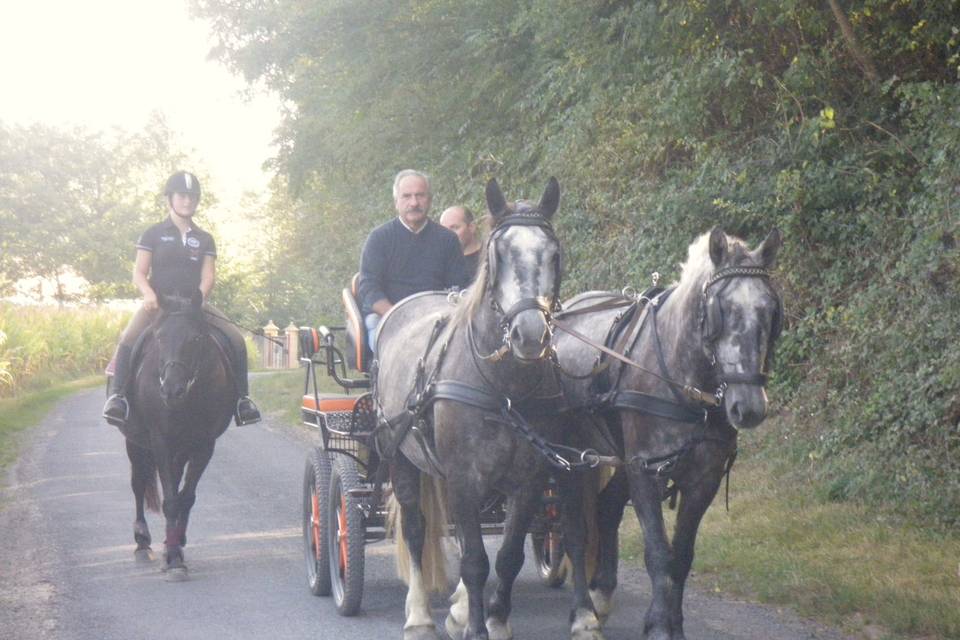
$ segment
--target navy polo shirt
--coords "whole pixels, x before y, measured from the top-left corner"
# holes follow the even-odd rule
[[[204,257],[208,256],[217,257],[215,243],[211,234],[195,226],[191,227],[183,237],[169,216],[165,221],[151,226],[141,236],[136,245],[137,249],[152,252],[149,281],[152,288],[158,293],[170,294],[178,292],[186,293],[199,288]]]

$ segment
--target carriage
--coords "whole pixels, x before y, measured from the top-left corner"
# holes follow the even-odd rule
[[[304,469],[302,503],[302,535],[307,584],[312,594],[319,596],[332,596],[338,613],[345,616],[355,615],[359,611],[363,593],[365,545],[383,540],[387,537],[388,508],[387,499],[391,491],[386,465],[382,459],[375,439],[376,409],[370,374],[372,360],[362,316],[357,303],[358,273],[342,292],[346,323],[341,326],[300,327],[298,334],[300,362],[305,371],[301,410],[302,423],[318,432],[319,442],[308,456]],[[562,586],[566,577],[559,520],[559,500],[552,482],[544,494],[542,511],[536,517],[530,531],[536,566],[544,583],[553,587]],[[496,496],[481,514],[484,534],[501,534],[505,517],[503,496]],[[321,392],[324,377],[338,385],[343,393]]]

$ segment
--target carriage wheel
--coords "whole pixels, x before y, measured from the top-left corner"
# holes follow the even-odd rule
[[[328,454],[317,447],[307,459],[304,472],[303,486],[302,529],[307,582],[311,593],[317,596],[330,596],[331,588],[327,529],[329,518],[327,518],[331,469],[331,464]]]
[[[544,584],[552,588],[563,586],[567,576],[567,569],[564,563],[564,553],[562,537],[559,526],[560,518],[559,509],[555,501],[556,489],[550,486],[543,495],[547,499],[542,516],[544,526],[535,528],[531,534],[531,538],[536,566],[539,574]]]
[[[330,574],[334,601],[339,615],[352,616],[358,612],[363,594],[365,527],[364,518],[359,499],[349,493],[361,484],[355,461],[345,456],[337,456],[334,462],[330,480],[329,515],[328,533],[330,537],[328,545]]]

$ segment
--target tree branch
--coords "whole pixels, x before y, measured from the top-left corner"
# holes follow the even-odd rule
[[[871,59],[864,53],[859,44],[850,22],[837,0],[827,0],[835,17],[847,46],[852,54],[863,70],[868,80],[872,83],[876,84],[879,80],[879,74]]]

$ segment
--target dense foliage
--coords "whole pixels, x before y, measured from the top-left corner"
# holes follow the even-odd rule
[[[216,53],[234,69],[276,90],[287,103],[276,167],[288,187],[274,241],[294,267],[271,283],[274,308],[287,310],[303,321],[338,316],[337,291],[356,268],[360,243],[372,225],[391,216],[390,179],[395,171],[412,165],[435,175],[436,208],[461,201],[480,206],[483,180],[495,174],[509,194],[537,195],[548,175],[557,175],[565,193],[560,220],[570,266],[564,290],[645,284],[653,269],[672,274],[692,238],[716,224],[755,243],[774,225],[786,235],[779,273],[789,312],[773,392],[787,417],[775,435],[795,457],[794,474],[818,477],[829,499],[873,499],[923,509],[948,523],[960,521],[960,302],[957,252],[960,136],[960,3],[953,0],[832,0],[816,3],[787,0],[488,0],[466,3],[453,0],[195,0],[197,12],[213,21],[219,42]]]
[[[46,307],[26,307],[0,303],[0,398],[17,395],[26,390],[72,379],[78,376],[101,373],[112,356],[117,338],[130,314],[101,308],[61,309]]]

